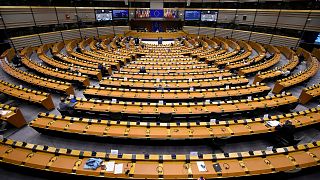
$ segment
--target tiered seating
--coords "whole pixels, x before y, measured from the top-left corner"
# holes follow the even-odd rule
[[[316,84],[318,85],[314,85],[310,87],[304,88],[301,93],[299,98],[299,102],[303,104],[305,104],[309,102],[311,100],[319,97],[320,95],[320,84]]]
[[[191,87],[198,88],[203,88],[222,87],[228,85],[236,86],[239,85],[244,85],[248,84],[249,80],[241,76],[237,76],[235,77],[229,77],[220,79],[216,78],[214,79],[210,79],[186,80],[166,80],[162,81],[154,80],[138,80],[134,79],[134,80],[130,79],[124,80],[126,79],[120,79],[108,77],[109,78],[103,78],[103,79],[100,83],[101,86],[119,87],[123,87],[153,89],[158,88],[159,85],[163,85],[161,86],[165,88],[176,89],[190,89]]]
[[[195,66],[188,66],[186,67],[159,67],[155,68],[145,67],[148,73],[167,73],[171,72],[176,73],[189,73],[198,72],[196,73],[203,72],[217,71],[219,70],[217,67],[213,66],[205,66],[201,67]],[[121,70],[122,72],[126,71],[127,72],[138,72],[140,71],[140,67],[136,66],[131,66],[127,67],[123,67]]]
[[[79,43],[79,47],[81,48],[82,53],[86,54],[85,55],[101,59],[106,59],[104,60],[113,59],[122,62],[122,65],[124,65],[131,61],[131,56],[130,56],[123,54],[120,55],[116,54],[112,54],[105,52],[107,53],[101,54],[97,53],[93,51],[89,51],[85,49],[85,46],[89,44],[92,40],[92,38],[89,39],[85,40],[84,40]]]
[[[203,73],[201,72],[192,73],[194,72],[186,73],[171,73],[169,77],[168,74],[169,73],[156,73],[158,74],[150,73],[136,73],[124,72],[114,73],[112,76],[112,77],[117,78],[123,78],[125,77],[129,79],[151,80],[153,79],[170,80],[174,80],[193,79],[211,79],[219,77],[228,77],[232,76],[232,72],[231,74],[230,72],[225,70],[220,70],[222,71],[213,71]]]
[[[127,100],[154,101],[164,100],[165,101],[174,101],[178,102],[185,101],[193,101],[211,99],[222,99],[224,100],[232,98],[238,98],[250,96],[267,95],[271,88],[262,84],[260,85],[255,85],[239,86],[228,88],[201,89],[193,90],[156,90],[136,89],[114,88],[89,86],[83,93],[86,97],[105,98],[113,98]]]
[[[213,154],[185,155],[181,154],[164,155],[152,154],[110,154],[105,152],[83,151],[68,149],[51,147],[15,141],[4,138],[1,142],[1,149],[0,153],[1,163],[3,163],[35,170],[76,175],[84,175],[94,177],[119,178],[141,179],[148,178],[158,179],[159,178],[171,179],[176,178],[183,179],[205,177],[203,178],[234,177],[274,173],[293,170],[310,167],[318,165],[320,157],[320,142],[314,142],[297,146],[292,146],[270,150],[229,153]],[[104,161],[108,162],[112,161],[123,166],[119,173],[109,172],[104,169],[100,168],[93,170],[84,169],[84,165],[89,158],[100,158]],[[197,166],[198,162],[203,163],[207,172],[200,172]],[[216,170],[216,166],[221,167],[220,171]]]
[[[47,93],[30,89],[20,87],[10,83],[0,80],[0,88],[1,92],[6,94],[7,95],[20,99],[25,100],[29,102],[39,104],[46,108],[47,110],[51,110],[54,109],[54,106],[51,95]]]
[[[27,67],[30,69],[34,70],[36,72],[45,76],[49,76],[55,78],[68,81],[74,83],[78,83],[82,85],[83,86],[89,86],[90,84],[88,77],[84,75],[78,74],[62,71],[55,69],[50,68],[34,62],[29,59],[28,57],[24,57],[23,59],[22,57],[22,63]]]
[[[77,92],[78,98],[69,97],[63,101],[67,110],[59,108],[61,115],[41,113],[28,125],[41,133],[52,135],[69,135],[69,137],[89,137],[122,140],[145,140],[152,142],[174,140],[178,141],[195,140],[212,143],[212,140],[234,137],[253,137],[276,133],[276,127],[270,125],[270,121],[278,121],[283,123],[290,119],[298,130],[320,123],[320,108],[312,108],[308,110],[283,114],[277,111],[287,112],[295,108],[298,103],[306,103],[311,99],[319,96],[319,84],[303,90],[299,99],[288,93],[267,96],[271,88],[262,83],[247,85],[250,80],[242,76],[266,70],[279,63],[282,51],[288,58],[290,62],[282,67],[279,76],[277,69],[260,73],[255,77],[255,82],[260,82],[266,79],[278,77],[286,70],[292,70],[298,65],[297,58],[293,51],[281,47],[277,48],[270,45],[263,46],[259,43],[220,38],[211,38],[203,36],[191,35],[181,42],[177,41],[169,45],[157,45],[143,44],[136,47],[132,39],[126,47],[126,37],[112,36],[102,37],[102,50],[96,48],[96,41],[91,38],[82,40],[66,40],[66,50],[69,56],[63,54],[64,42],[54,43],[52,49],[53,59],[48,51],[52,45],[42,45],[37,50],[38,57],[53,69],[29,60],[35,48],[26,48],[22,50],[22,63],[27,67],[42,75],[82,84],[88,87],[83,91]],[[111,154],[104,152],[73,150],[26,143],[3,139],[0,143],[0,163],[41,171],[83,176],[131,179],[195,179],[201,176],[207,179],[213,178],[249,176],[301,170],[299,169],[320,165],[320,141],[299,145],[269,150],[212,154],[173,154],[169,155],[155,154]],[[74,94],[71,84],[38,77],[13,67],[9,62],[14,54],[13,50],[8,50],[2,56],[8,60],[0,60],[1,67],[9,74],[29,84],[69,94]],[[23,88],[0,81],[1,92],[25,100],[41,104],[48,110],[55,108],[49,94]],[[297,54],[303,54],[308,62],[308,67],[304,72],[277,82],[272,92],[279,93],[285,88],[304,82],[317,72],[319,64],[311,54],[299,49]],[[83,168],[89,158],[99,158],[106,162],[113,162],[124,165],[120,172],[108,171],[103,167],[93,170]],[[20,111],[0,104],[0,108],[11,110],[2,114],[0,118],[18,127],[24,126],[25,122]],[[91,86],[88,78],[82,74],[97,78],[100,86]],[[110,77],[103,77],[100,71],[100,64],[106,67]],[[262,115],[270,110],[276,110],[279,115]],[[273,58],[265,60],[266,50],[274,54]],[[206,171],[199,171],[199,163],[204,164]],[[254,58],[247,58],[253,53],[253,49],[258,53]],[[141,66],[146,68],[146,73],[139,73]],[[73,51],[78,44],[82,53]],[[239,77],[228,70],[238,70]],[[73,71],[71,67],[75,67],[78,74],[66,72]],[[118,70],[112,73],[112,68]]]
[[[299,63],[298,57],[295,53],[295,52],[290,49],[286,47],[278,47],[279,50],[285,55],[288,60],[289,58],[289,63],[279,68],[275,68],[271,70],[263,72],[260,73],[255,76],[254,83],[261,82],[280,77],[286,71],[292,71]]]
[[[0,64],[2,69],[8,74],[22,81],[47,90],[49,89],[55,91],[62,92],[69,95],[70,94],[74,94],[74,90],[71,84],[65,82],[53,80],[54,79],[45,78],[31,74],[16,68],[11,65],[7,62],[3,60],[2,59]]]
[[[53,58],[48,57],[45,53],[50,47],[47,45],[43,45],[39,47],[37,52],[38,56],[43,62],[52,67],[55,68],[61,69],[67,71],[71,71],[69,67],[73,67],[73,74],[75,71],[75,69],[82,74],[101,80],[102,78],[101,72],[97,69],[89,68],[80,66],[76,66],[72,64],[65,63],[57,60]]]
[[[55,56],[55,57],[64,62],[68,63],[72,65],[77,65],[78,67],[91,68],[97,70],[98,68],[98,63],[90,62],[91,61],[80,60],[75,58],[71,58],[73,57],[62,55],[64,54],[57,53]],[[110,76],[112,73],[112,71],[111,66],[105,64],[103,65],[106,69],[106,71]]]
[[[267,60],[264,62],[257,64],[240,68],[238,74],[241,75],[249,75],[257,72],[263,70],[267,69],[277,64],[280,60],[281,56],[280,57],[280,52],[276,47],[269,45],[265,45],[265,46],[269,53],[272,53],[274,55],[271,59]]]
[[[17,128],[20,128],[27,124],[25,119],[20,110],[21,109],[4,104],[0,104],[1,112],[0,119],[1,121],[5,121],[14,126]]]
[[[225,69],[230,70],[237,70],[237,69],[245,67],[251,65],[255,64],[262,61],[264,58],[266,54],[266,51],[264,47],[257,43],[250,41],[249,40],[248,44],[251,48],[251,52],[249,47],[246,48],[250,50],[248,50],[244,53],[243,54],[250,52],[250,54],[249,54],[250,56],[253,48],[258,54],[252,58],[244,59],[245,58],[249,57],[242,57],[241,58],[242,54],[240,55],[241,59],[237,58],[237,59],[240,59],[235,62],[232,62],[227,64],[225,68]],[[243,62],[239,61],[239,60],[243,60]]]
[[[104,114],[111,114],[118,113],[137,116],[140,118],[151,117],[159,117],[159,115],[163,113],[167,114],[170,113],[174,116],[187,118],[191,118],[195,116],[212,116],[210,117],[218,116],[235,114],[240,113],[256,112],[263,111],[270,109],[284,107],[291,108],[296,106],[298,99],[290,94],[291,93],[281,94],[281,95],[261,97],[257,98],[253,98],[252,100],[248,99],[235,100],[223,102],[210,102],[174,103],[149,103],[141,102],[111,101],[105,101],[92,99],[78,98],[76,104],[75,102],[74,108],[77,112],[85,114],[87,113]]]
[[[200,139],[221,138],[258,134],[274,132],[276,128],[270,127],[267,123],[268,121],[277,120],[283,123],[287,120],[291,120],[297,128],[316,124],[320,122],[320,108],[313,108],[308,110],[292,113],[267,117],[269,118],[255,118],[239,120],[234,120],[210,122],[184,122],[170,123],[119,121],[91,119],[73,117],[59,116],[52,114],[44,113],[40,113],[36,119],[29,123],[31,127],[42,133],[46,133],[57,134],[61,133],[92,136],[117,138],[132,139],[168,140]]]
[[[72,40],[74,41],[70,41],[66,46],[66,49],[67,53],[81,60],[83,60],[95,63],[105,64],[109,65],[113,68],[117,70],[119,70],[121,65],[120,62],[121,60],[108,59],[103,59],[87,56],[81,53],[75,52],[73,50],[76,45],[77,41],[78,40]],[[124,63],[123,61],[122,63]]]
[[[233,69],[234,68],[230,68],[229,64],[231,63],[231,65],[232,65],[241,60],[243,60],[249,57],[252,53],[253,49],[250,44],[243,41],[238,41],[239,46],[243,49],[243,52],[238,52],[238,53],[233,55],[233,56],[221,59],[215,60],[214,63],[216,66],[221,67],[227,65],[227,67],[229,67],[229,69]],[[257,55],[263,54],[264,52],[262,48],[258,53],[260,53]],[[256,46],[259,47],[261,46]],[[253,44],[252,42],[251,44]]]
[[[277,81],[272,92],[275,93],[279,93],[285,89],[298,84],[302,83],[306,81],[315,75],[318,71],[319,67],[319,63],[317,59],[311,55],[312,54],[300,48],[301,53],[297,53],[299,54],[303,54],[307,62],[307,69],[302,72],[299,73]]]

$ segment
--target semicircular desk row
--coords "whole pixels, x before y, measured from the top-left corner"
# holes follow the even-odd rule
[[[108,138],[138,139],[161,140],[181,140],[190,139],[195,140],[217,138],[225,138],[274,132],[275,128],[269,125],[267,121],[278,121],[283,123],[287,120],[291,120],[293,124],[297,128],[303,127],[319,123],[320,121],[320,107],[303,111],[260,118],[256,118],[237,120],[232,120],[209,122],[170,122],[166,123],[160,122],[120,121],[95,119],[91,118],[82,118],[66,116],[62,116],[46,113],[39,113],[37,118],[36,118],[29,123],[31,127],[42,133],[47,133],[55,135],[61,133],[65,135],[71,134],[89,136]]]
[[[250,99],[245,99],[235,100],[223,102],[211,102],[171,103],[162,103],[138,102],[116,101],[105,101],[92,99],[78,98],[73,107],[76,112],[84,114],[92,113],[97,114],[111,114],[118,113],[130,115],[135,115],[143,118],[147,116],[158,117],[162,113],[172,113],[173,116],[180,117],[205,116],[209,116],[212,117],[224,115],[242,113],[255,112],[264,111],[268,109],[279,108],[293,108],[297,105],[298,99],[290,93],[286,93],[284,94],[280,94],[273,96],[268,96]],[[69,99],[64,102],[69,103]]]
[[[10,140],[11,139],[2,139],[0,142],[0,163],[8,165],[12,168],[16,167],[35,170],[48,173],[52,172],[73,175],[110,178],[143,179],[190,179],[202,177],[207,178],[237,177],[244,176],[261,175],[266,174],[300,170],[301,169],[320,165],[320,141],[300,145],[278,148],[270,150],[262,150],[243,152],[212,154],[187,155],[179,154],[162,155],[154,154],[121,154],[123,153],[113,154],[104,152],[86,151],[58,148]],[[117,167],[112,169],[98,168],[94,170],[83,168],[89,158],[99,158],[106,164],[110,163]],[[203,165],[199,168],[198,164]]]

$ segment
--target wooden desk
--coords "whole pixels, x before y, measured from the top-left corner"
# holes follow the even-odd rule
[[[156,179],[169,179],[176,178],[180,179],[195,178],[202,176],[207,179],[219,177],[231,177],[248,176],[282,172],[283,171],[296,170],[302,168],[317,166],[320,155],[320,141],[311,143],[275,149],[271,151],[259,150],[247,152],[243,152],[210,154],[201,154],[197,156],[181,154],[173,155],[143,154],[111,154],[104,152],[83,151],[45,146],[10,140],[11,139],[4,139],[0,141],[1,147],[1,151],[0,156],[2,160],[1,163],[30,169],[55,173],[64,173],[74,176],[78,175],[96,177],[135,179],[149,178]],[[107,172],[103,169],[89,170],[83,168],[84,164],[90,158],[99,158],[106,162],[113,161],[117,164],[122,164],[123,168],[119,175],[113,172]],[[200,161],[206,165],[207,172],[200,172],[196,163]],[[216,172],[212,166],[217,164],[221,167],[221,171]]]
[[[0,104],[0,109],[1,107],[4,111],[8,111],[9,112],[4,115],[0,115],[0,120],[5,121],[14,126],[17,128],[20,128],[27,124],[26,119],[25,121],[24,117],[21,112],[20,109],[16,108],[17,107],[12,107],[8,105],[2,104]]]

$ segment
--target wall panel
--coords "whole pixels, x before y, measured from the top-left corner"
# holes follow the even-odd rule
[[[294,29],[303,29],[304,26],[308,15],[308,11],[296,11],[282,10],[280,14],[280,16],[278,22],[277,27],[283,28]]]
[[[190,34],[198,34],[199,28],[200,27],[190,26],[184,26],[183,29],[184,31]]]
[[[225,10],[219,9],[218,19],[218,23],[227,23],[234,22],[235,18],[235,15],[236,11],[237,10],[233,9],[228,10],[224,9]]]
[[[95,15],[94,8],[86,7],[77,7],[77,13],[79,20],[79,21],[86,22],[91,22],[95,21]]]
[[[128,26],[114,26],[114,30],[115,34],[122,34],[122,35],[126,32],[130,30],[130,27]]]
[[[84,28],[80,29],[81,31],[81,33],[82,37],[86,37],[84,36],[88,37],[97,36],[97,29],[95,28]]]
[[[77,18],[75,8],[73,7],[56,7],[57,12],[58,14],[58,18],[60,23],[73,23],[77,22]]]
[[[234,30],[232,34],[232,38],[234,38],[238,40],[249,40],[250,34],[252,32],[248,31],[236,30]]]
[[[233,30],[232,29],[228,29],[216,28],[216,32],[215,36],[222,37],[227,37],[227,35],[230,39]]]
[[[271,45],[280,46],[292,47],[296,47],[297,43],[298,45],[299,39],[299,38],[288,37],[286,36],[273,35],[272,38],[270,45],[271,43]]]
[[[112,26],[107,26],[109,27],[100,27],[96,28],[98,29],[99,36],[107,35],[114,34],[114,31]]]
[[[253,32],[251,34],[250,41],[253,41],[264,44],[269,44],[270,40],[271,40],[272,34],[261,33]]]
[[[63,39],[66,40],[81,38],[79,29],[72,29],[74,30],[69,30],[61,31],[62,33]]]
[[[21,49],[25,47],[31,46],[35,47],[33,46],[40,46],[41,44],[40,38],[39,37],[37,33],[36,35],[22,36],[20,37],[10,38],[16,49]],[[12,45],[10,41],[11,47]]]
[[[43,44],[54,43],[63,41],[61,34],[61,32],[59,31],[56,32],[44,33],[39,34]]]
[[[1,6],[0,9],[3,20],[6,26],[6,28],[15,28],[24,27],[35,26],[31,11],[30,7],[20,7],[8,8],[5,6]]]
[[[199,35],[200,34],[204,34],[212,36],[216,35],[215,34],[215,28],[204,27],[200,27]]]
[[[35,22],[36,20],[36,25],[45,25],[58,24],[57,18],[56,15],[55,8],[53,7],[32,7],[32,10],[34,14]]]
[[[320,11],[318,11],[312,10],[309,17],[310,21],[307,22],[306,26],[306,30],[311,31],[315,31],[320,32]]]
[[[252,25],[254,21],[254,17],[256,12],[255,10],[245,9],[239,9],[236,16],[235,21],[235,23],[240,24]]]
[[[254,24],[258,26],[262,26],[273,27],[276,25],[278,13],[279,13],[278,11],[270,10],[258,10],[257,13],[256,18]]]

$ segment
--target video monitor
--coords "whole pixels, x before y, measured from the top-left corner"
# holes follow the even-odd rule
[[[129,14],[128,10],[113,10],[113,14],[112,12],[113,18],[115,20],[124,19],[128,19],[129,15]]]
[[[314,44],[316,44],[320,45],[320,33],[319,33],[314,42]]]
[[[201,21],[208,21],[215,22],[217,21],[218,11],[215,11],[205,10],[201,12]]]
[[[185,16],[184,16],[186,21],[196,21],[200,20],[201,14],[202,13],[198,10],[186,10],[185,12]]]
[[[112,19],[112,10],[96,10],[95,12],[96,16],[96,20],[99,21],[111,21]]]

